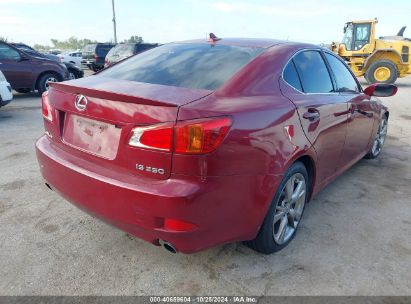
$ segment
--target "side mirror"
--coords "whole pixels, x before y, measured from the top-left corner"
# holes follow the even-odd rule
[[[30,59],[28,56],[22,53],[20,53],[20,61],[19,59],[20,63],[22,61],[29,61]]]
[[[364,93],[369,96],[383,97],[387,97],[392,96],[396,94],[398,89],[397,86],[390,84],[380,84],[376,83],[369,86],[364,90]]]

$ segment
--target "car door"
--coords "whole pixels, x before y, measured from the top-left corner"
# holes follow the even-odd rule
[[[304,50],[299,52],[289,61],[284,70],[283,75],[283,80],[289,85],[282,85],[282,92],[287,97],[295,104],[299,115],[303,129],[307,138],[314,147],[319,160],[317,178],[320,183],[326,183],[328,179],[332,177],[339,168],[340,164],[339,158],[344,146],[346,134],[347,112],[347,104],[342,96],[335,91],[335,85],[324,60],[321,50]]]
[[[11,85],[13,89],[24,88],[32,88],[33,82],[33,77],[31,64],[28,56],[22,56],[20,52],[16,49],[4,43],[0,43],[0,70],[5,74],[6,78]]]
[[[360,85],[347,66],[341,59],[330,53],[326,52],[325,57],[335,78],[338,92],[344,97],[348,109],[347,130],[347,134],[343,151],[341,155],[341,166],[349,166],[357,161],[365,155],[368,151],[369,143],[371,139],[372,131],[375,124],[378,120],[377,108],[375,102],[367,95],[363,93]]]

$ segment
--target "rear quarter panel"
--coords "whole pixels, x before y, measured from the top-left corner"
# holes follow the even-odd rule
[[[282,175],[288,166],[289,161],[301,152],[309,150],[310,146],[301,128],[300,121],[294,105],[287,99],[280,94],[269,96],[225,97],[218,97],[214,95],[182,107],[178,115],[178,120],[185,120],[206,117],[228,116],[232,117],[232,126],[229,133],[221,145],[214,152],[200,156],[194,155],[185,155],[173,154],[173,173],[202,176],[216,176],[241,174],[254,175],[261,174]]]

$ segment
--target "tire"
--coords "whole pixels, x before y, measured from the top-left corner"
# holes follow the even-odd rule
[[[368,68],[365,74],[365,78],[369,84],[377,83],[381,83],[392,84],[397,80],[399,73],[396,65],[392,61],[388,60],[378,60],[380,61],[373,62]]]
[[[78,78],[75,72],[71,70],[68,70],[69,76],[69,80],[77,79]]]
[[[31,91],[31,89],[27,88],[21,88],[19,89],[15,89],[16,92],[25,94],[26,93],[30,93]]]
[[[252,249],[260,253],[269,254],[279,251],[288,245],[295,236],[304,211],[308,196],[309,184],[309,180],[306,168],[302,162],[295,162],[288,170],[284,176],[279,186],[262,225],[255,239],[250,241],[246,241],[245,244]],[[297,199],[290,203],[291,194],[297,195]],[[280,227],[284,227],[283,231]]]
[[[48,82],[53,81],[53,82],[57,82],[59,81],[58,76],[52,73],[47,73],[43,75],[42,75],[39,80],[37,89],[40,94],[48,90]]]
[[[366,159],[373,159],[377,158],[380,154],[384,145],[387,133],[388,127],[388,119],[387,115],[384,115],[381,119],[379,124],[377,133],[374,139],[373,144],[369,151],[365,156]]]

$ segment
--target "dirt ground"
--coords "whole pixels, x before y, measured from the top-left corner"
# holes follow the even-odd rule
[[[34,152],[34,142],[43,132],[40,97],[33,95],[16,95],[13,102],[0,110],[0,295],[386,295],[411,295],[411,77],[398,80],[399,91],[397,95],[383,100],[390,108],[389,136],[381,156],[375,160],[362,160],[325,189],[308,205],[298,234],[291,244],[281,252],[268,256],[258,254],[239,243],[217,247],[194,255],[171,254],[160,248],[134,238],[85,214],[45,187],[39,171]]]

